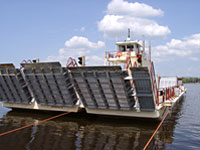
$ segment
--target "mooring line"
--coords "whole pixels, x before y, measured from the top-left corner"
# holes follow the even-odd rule
[[[162,124],[166,118],[170,111],[170,109],[168,109],[168,112],[167,112],[162,120],[155,131],[154,132],[153,134],[143,149],[143,150],[147,150],[146,149],[152,140],[155,135]]]
[[[5,132],[0,134],[0,136],[6,135],[10,133],[17,132],[15,131],[21,130],[25,128],[27,128],[31,126],[36,125],[40,123],[41,123],[54,119],[68,114],[72,112],[66,112],[61,114],[45,119],[34,123],[33,123],[19,128]]]

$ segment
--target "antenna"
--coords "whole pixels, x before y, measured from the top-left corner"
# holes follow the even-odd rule
[[[130,28],[128,28],[128,38],[130,38]]]
[[[145,42],[144,35],[142,36],[143,38],[143,54],[145,51]]]
[[[151,63],[151,41],[149,39],[149,60]]]
[[[128,28],[128,34],[127,41],[130,41],[130,28]]]

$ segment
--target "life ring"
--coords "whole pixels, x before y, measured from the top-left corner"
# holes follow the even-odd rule
[[[117,58],[118,57],[121,57],[122,55],[122,51],[121,53],[120,51],[116,53]]]

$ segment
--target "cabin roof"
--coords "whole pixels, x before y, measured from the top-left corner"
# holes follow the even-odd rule
[[[122,42],[116,42],[116,45],[120,46],[121,45],[134,45],[132,44],[136,45],[139,45],[141,48],[142,45],[137,41],[126,41]]]

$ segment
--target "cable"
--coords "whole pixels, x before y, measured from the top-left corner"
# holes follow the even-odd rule
[[[66,112],[61,114],[60,114],[53,117],[42,120],[28,125],[22,127],[12,130],[5,132],[0,134],[0,136],[6,135],[10,133],[17,132],[15,131],[21,130],[25,128],[27,128],[31,126],[36,125],[40,123],[41,123],[54,119],[68,114],[72,112]]]
[[[167,112],[162,120],[155,131],[154,132],[153,134],[143,149],[143,150],[147,150],[146,149],[155,135],[162,124],[166,118],[170,111],[170,109],[168,109],[168,112]]]

